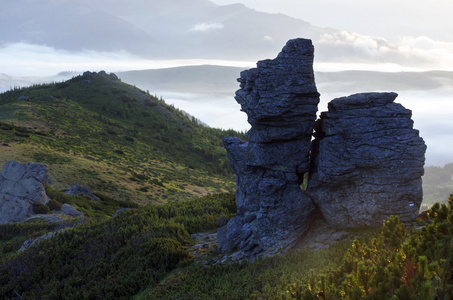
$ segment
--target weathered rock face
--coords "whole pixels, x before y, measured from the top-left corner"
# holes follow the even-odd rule
[[[335,228],[378,226],[390,215],[399,215],[404,222],[416,218],[422,199],[422,177],[426,145],[413,126],[411,111],[394,102],[397,93],[364,93],[336,99],[330,102],[328,112],[321,113],[321,118],[315,123],[319,95],[316,89],[312,68],[313,58],[313,47],[310,40],[296,39],[288,42],[276,59],[259,61],[256,68],[242,72],[239,80],[241,89],[236,92],[236,99],[248,116],[248,120],[252,127],[248,133],[249,143],[235,138],[224,138],[224,144],[237,179],[236,203],[238,214],[217,232],[218,246],[223,252],[236,251],[230,258],[237,259],[251,259],[261,255],[271,255],[294,246],[310,224],[312,218],[322,215],[329,224]],[[306,192],[300,189],[304,174],[308,174],[308,188]],[[315,140],[311,142],[313,129],[315,129]]]
[[[26,166],[17,162],[9,161],[3,167],[0,174],[0,224],[5,224],[24,221],[27,217],[33,213],[32,208],[32,203],[40,203],[45,204],[49,200],[42,183],[51,184],[48,175],[46,165],[35,163],[30,163]]]
[[[315,86],[312,66],[313,60],[313,47],[310,40],[296,39],[288,42],[276,59],[257,62],[257,68],[241,72],[240,85],[241,89],[236,92],[236,99],[248,116],[248,122],[253,126],[248,133],[249,142],[244,142],[236,138],[225,138],[224,143],[232,166],[237,176],[237,190],[236,194],[237,214],[229,223],[218,231],[218,245],[223,252],[238,250],[243,257],[252,258],[258,255],[271,255],[291,247],[296,243],[298,239],[308,228],[310,215],[315,209],[310,198],[300,187],[303,174],[309,172],[309,155],[312,133],[315,121],[319,96]]]
[[[312,154],[312,165],[308,186],[309,193],[326,220],[331,226],[340,227],[381,226],[383,220],[392,215],[399,215],[404,222],[417,217],[423,194],[421,178],[423,174],[425,143],[413,126],[411,111],[394,102],[397,93],[364,93],[336,99],[329,103],[328,112],[323,112],[317,122]]]

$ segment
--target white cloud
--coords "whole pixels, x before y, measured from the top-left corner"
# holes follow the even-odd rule
[[[321,44],[333,45],[340,46],[351,46],[355,49],[370,57],[379,56],[390,51],[395,46],[383,38],[364,35],[343,31],[331,33],[322,35],[317,42]]]
[[[213,30],[217,30],[222,29],[224,28],[223,24],[219,23],[215,23],[203,22],[204,23],[199,23],[193,26],[190,30],[191,31],[195,31],[204,32]]]
[[[355,56],[362,60],[367,59],[375,63],[389,63],[398,64],[404,67],[416,67],[426,69],[432,69],[453,70],[453,42],[438,41],[425,36],[415,37],[402,37],[395,43],[389,41],[381,37],[376,37],[343,31],[324,34],[315,42],[326,47],[332,47],[332,53],[335,47],[351,47],[357,52],[344,56],[350,59]]]

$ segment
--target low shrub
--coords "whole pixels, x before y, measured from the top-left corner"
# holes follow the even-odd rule
[[[41,203],[35,203],[37,202],[33,203],[32,204],[33,212],[36,214],[46,214],[50,211],[49,207]]]
[[[57,211],[61,209],[62,203],[61,203],[57,201],[52,199],[53,200],[50,200],[47,204],[47,205],[51,211],[53,210]]]

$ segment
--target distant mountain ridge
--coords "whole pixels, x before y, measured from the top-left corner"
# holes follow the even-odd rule
[[[40,45],[71,52],[93,51],[98,52],[128,53],[145,59],[212,59],[254,61],[272,57],[288,39],[300,37],[313,39],[316,50],[316,62],[380,62],[402,64],[413,64],[413,58],[400,53],[397,46],[380,37],[363,36],[330,28],[322,28],[301,20],[281,14],[272,14],[256,11],[239,4],[221,6],[206,0],[186,0],[150,1],[140,0],[128,1],[124,0],[106,1],[69,0],[65,1],[43,0],[20,0],[3,2],[0,12],[0,46],[17,43]]]
[[[280,47],[283,42],[296,35],[315,36],[319,33],[319,29],[303,21],[280,15],[274,15],[257,12],[242,5],[219,6],[209,1],[203,0],[182,1],[178,0],[160,1],[126,1],[122,0],[112,1],[52,1],[19,0],[2,3],[2,10],[0,14],[0,44],[20,42],[49,46],[70,51],[92,50],[97,51],[114,51],[125,50],[134,54],[151,58],[239,58],[244,59],[255,57],[256,49],[264,49],[263,55],[272,53],[270,48]],[[268,42],[272,36],[273,42]]]
[[[161,69],[128,71],[124,72],[117,72],[116,74],[126,81],[135,84],[143,89],[202,93],[214,91],[218,93],[225,91],[230,93],[233,97],[235,91],[239,88],[239,84],[236,80],[245,68],[208,65],[199,65]],[[453,72],[443,71],[409,72],[393,72],[357,71],[323,72],[315,72],[316,83],[320,86],[319,91],[321,94],[325,92],[351,92],[351,88],[359,91],[368,90],[390,90],[394,91],[411,90],[426,90],[439,88],[445,86],[453,86]]]

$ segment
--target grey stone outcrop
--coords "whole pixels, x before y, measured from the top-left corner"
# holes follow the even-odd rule
[[[101,199],[92,193],[89,188],[81,186],[82,185],[77,184],[70,187],[71,188],[66,188],[65,192],[64,193],[69,195],[82,196],[88,197],[96,201],[101,201]]]
[[[60,210],[59,212],[68,216],[73,217],[82,217],[84,216],[82,212],[78,211],[75,207],[66,203],[62,205]]]
[[[37,203],[45,204],[49,200],[42,183],[51,184],[48,175],[47,167],[43,164],[33,163],[28,163],[26,166],[18,162],[10,161],[3,166],[0,175],[0,224],[5,224],[24,221],[33,213],[32,204]]]
[[[426,146],[418,131],[414,129],[410,110],[406,109],[400,104],[394,103],[397,93],[363,93],[333,100],[329,103],[327,112],[323,112],[317,123],[313,151],[312,168],[309,181],[309,191],[315,203],[329,224],[336,227],[380,226],[389,215],[398,215],[403,222],[414,219],[418,214],[423,195],[422,188],[422,179]]]
[[[43,184],[51,185],[52,183],[48,176],[48,170],[46,165],[32,162],[26,165],[13,161],[9,161],[3,167],[0,174],[0,224],[7,224],[17,222],[23,222],[33,218],[42,218],[52,222],[57,222],[65,219],[58,216],[52,216],[36,214],[33,211],[33,203],[46,204],[50,199],[46,194],[45,189]],[[60,210],[54,213],[71,217],[83,217],[84,215],[74,207],[68,204],[63,204]],[[96,200],[100,199],[94,195],[86,188],[78,186],[73,186],[72,192],[79,192]]]
[[[218,231],[218,244],[220,249],[225,252],[237,250],[246,258],[253,258],[259,255],[271,255],[294,246],[298,239],[308,228],[310,215],[315,209],[310,198],[300,187],[300,180],[309,169],[309,153],[313,128],[315,122],[319,95],[315,85],[312,65],[313,61],[313,47],[310,40],[297,39],[289,41],[277,58],[258,62],[257,68],[241,72],[240,85],[241,89],[236,92],[236,99],[248,117],[248,122],[253,126],[248,133],[249,142],[245,142],[235,138],[225,138],[224,143],[231,164],[237,176],[237,190],[236,195],[237,215]]]
[[[128,208],[123,208],[119,209],[111,216],[112,218],[117,216],[117,215],[122,213],[130,209]]]
[[[31,247],[39,243],[44,240],[50,239],[52,238],[59,232],[63,233],[65,231],[64,229],[62,230],[53,232],[45,234],[39,237],[35,238],[30,238],[24,242],[20,249],[16,252],[18,253],[22,252]]]
[[[244,142],[237,138],[224,138],[224,144],[232,167],[236,175],[237,187],[236,193],[237,215],[217,231],[218,246],[222,252],[235,251],[226,260],[254,259],[258,256],[271,255],[295,246],[314,218],[323,218],[333,228],[380,226],[389,215],[399,215],[404,222],[416,218],[422,199],[422,177],[426,146],[418,131],[413,129],[411,111],[394,102],[397,93],[364,93],[336,99],[330,102],[328,112],[322,113],[320,119],[315,122],[319,95],[315,85],[312,66],[313,60],[313,47],[310,40],[296,39],[288,42],[276,59],[259,61],[256,68],[241,72],[240,85],[241,89],[236,92],[236,99],[248,117],[248,121],[252,126],[247,134],[250,141]],[[303,192],[300,186],[308,176],[307,190]],[[310,142],[315,128],[315,141]]]

